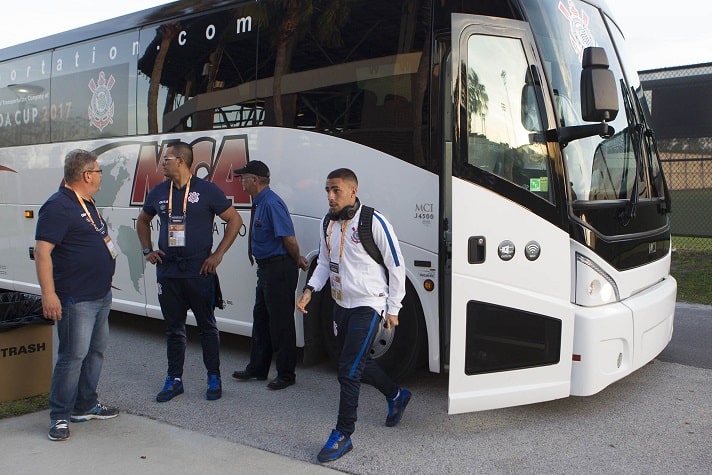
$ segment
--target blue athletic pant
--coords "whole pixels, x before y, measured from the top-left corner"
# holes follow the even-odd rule
[[[388,398],[393,398],[397,395],[399,388],[385,373],[370,356],[370,350],[379,326],[382,322],[380,315],[372,308],[368,307],[344,308],[334,303],[333,319],[335,335],[341,348],[338,371],[338,378],[340,385],[340,394],[339,413],[336,428],[346,436],[351,436],[355,429],[355,423],[357,419],[357,411],[361,382],[372,385]]]

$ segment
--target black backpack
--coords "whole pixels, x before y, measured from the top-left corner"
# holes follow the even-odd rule
[[[362,205],[358,225],[358,233],[362,245],[370,257],[374,259],[377,263],[385,268],[383,256],[374,241],[372,231],[372,225],[374,210],[374,208],[368,206]],[[331,220],[328,214],[323,219],[323,230],[324,238],[326,241],[328,225]]]

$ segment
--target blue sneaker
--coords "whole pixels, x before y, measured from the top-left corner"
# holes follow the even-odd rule
[[[222,394],[222,389],[220,376],[214,374],[208,375],[208,388],[206,392],[206,400],[216,400],[221,398]]]
[[[166,402],[179,395],[184,392],[184,388],[182,380],[179,378],[175,378],[168,376],[165,381],[163,389],[160,391],[156,397],[156,402]]]
[[[67,420],[53,420],[50,426],[48,433],[48,438],[53,441],[61,441],[66,440],[70,438],[70,432]]]
[[[389,427],[396,426],[400,421],[404,411],[411,398],[412,394],[410,391],[404,388],[400,388],[398,394],[392,399],[387,398],[388,408],[388,415],[386,419],[385,425]]]
[[[100,420],[113,418],[119,416],[119,411],[117,408],[104,406],[98,402],[94,407],[85,413],[81,414],[72,414],[70,418],[71,422],[76,423],[87,421],[93,419],[98,419]]]
[[[351,439],[337,430],[332,430],[328,440],[317,456],[317,460],[320,462],[327,462],[335,460],[341,457],[352,449],[353,445]]]

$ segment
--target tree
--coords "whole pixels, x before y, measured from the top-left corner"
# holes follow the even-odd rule
[[[485,87],[479,80],[478,76],[474,69],[468,69],[467,74],[467,108],[470,118],[473,114],[478,117],[482,117],[483,119],[488,110],[488,106],[489,98],[486,92]]]
[[[338,44],[340,40],[340,29],[345,23],[348,18],[347,0],[269,0],[256,5],[258,11],[256,16],[267,26],[274,19],[280,19],[273,35],[270,39],[275,48],[275,60],[273,78],[273,96],[275,125],[284,127],[285,123],[282,101],[282,77],[291,72],[291,62],[294,49],[300,40],[304,38],[306,34],[313,32],[317,40],[329,44]]]
[[[157,34],[161,37],[161,40],[158,53],[153,66],[150,78],[148,94],[148,132],[152,134],[158,133],[158,95],[160,87],[160,82],[164,65],[171,42],[175,39],[181,28],[180,23],[174,22],[161,25],[157,30]]]

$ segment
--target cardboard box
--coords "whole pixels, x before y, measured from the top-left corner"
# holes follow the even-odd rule
[[[34,396],[49,392],[53,367],[53,326],[41,323],[27,325],[7,331],[0,332],[0,403]]]

